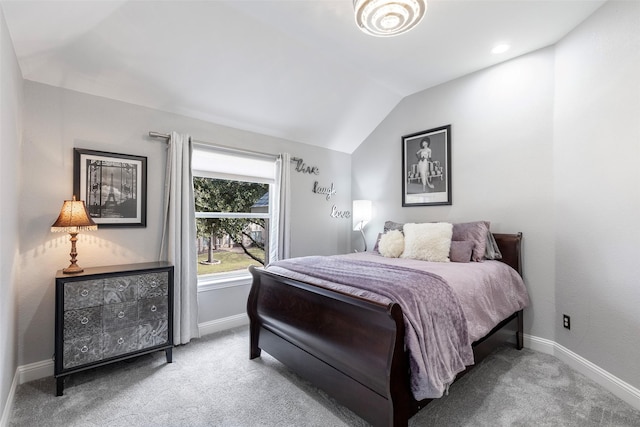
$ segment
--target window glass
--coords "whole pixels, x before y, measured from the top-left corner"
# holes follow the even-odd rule
[[[262,182],[252,182],[250,177],[244,180],[221,179],[202,176],[193,176],[197,232],[198,274],[200,278],[211,274],[246,271],[249,265],[265,265],[265,254],[268,250],[269,194],[270,184]]]

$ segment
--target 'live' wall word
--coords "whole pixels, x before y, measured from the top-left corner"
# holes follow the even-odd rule
[[[298,172],[318,175],[319,173],[319,168],[315,166],[309,166],[304,163],[302,158],[292,158],[291,160],[296,164],[295,169]]]

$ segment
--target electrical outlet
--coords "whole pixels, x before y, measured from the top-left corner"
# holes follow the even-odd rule
[[[563,324],[564,328],[569,329],[570,329],[571,325],[570,324],[570,316],[563,314]]]

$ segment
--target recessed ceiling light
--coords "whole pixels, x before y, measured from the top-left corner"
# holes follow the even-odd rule
[[[510,47],[510,45],[503,43],[504,44],[499,44],[494,47],[491,51],[494,54],[498,54],[506,52]]]

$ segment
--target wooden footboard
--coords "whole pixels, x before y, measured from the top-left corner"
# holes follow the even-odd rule
[[[401,307],[394,303],[386,305],[288,278],[260,269],[250,267],[253,280],[247,306],[250,323],[250,359],[256,358],[264,350],[302,377],[325,391],[332,397],[375,426],[406,426],[409,418],[430,400],[416,402],[410,390],[408,361],[404,348],[404,323]],[[500,334],[493,334],[508,324],[515,323],[520,349],[522,333],[522,312],[517,312],[502,323],[486,337],[474,344],[474,354],[478,352],[476,364],[496,345],[492,342]],[[516,270],[520,271],[520,235],[496,235],[497,244],[508,241],[504,249],[510,259],[517,260]],[[517,242],[517,251],[512,253],[510,249]]]

